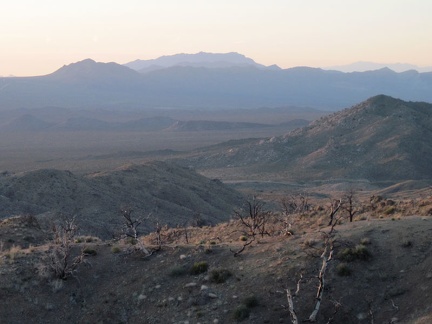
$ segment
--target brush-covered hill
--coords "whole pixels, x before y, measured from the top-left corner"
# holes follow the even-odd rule
[[[213,224],[230,219],[234,207],[242,203],[241,195],[225,186],[220,181],[208,179],[190,170],[161,162],[154,162],[137,166],[128,166],[109,172],[103,172],[80,176],[67,171],[53,170],[40,170],[16,174],[3,174],[0,178],[0,218],[21,214],[35,215],[40,220],[50,221],[61,216],[71,217],[75,216],[83,233],[98,235],[102,237],[109,237],[121,227],[122,220],[120,210],[124,208],[132,208],[134,217],[144,217],[143,231],[153,230],[156,222],[172,226],[190,224],[195,221],[209,224]]]
[[[266,139],[234,141],[214,146],[198,152],[186,162],[207,174],[217,175],[226,179],[309,180],[338,179],[367,179],[371,181],[397,181],[411,179],[432,179],[432,104],[420,102],[407,102],[382,95],[378,95],[348,109],[323,117],[307,126],[290,132],[285,135]]]

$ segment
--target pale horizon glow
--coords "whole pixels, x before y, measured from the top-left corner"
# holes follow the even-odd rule
[[[192,0],[176,1],[172,0],[152,1],[132,0],[120,1],[106,0],[76,1],[70,2],[54,0],[21,0],[0,4],[0,76],[29,76],[49,74],[65,65],[88,58],[101,62],[116,62],[122,64],[138,59],[151,59],[166,55],[185,53],[211,52],[216,53],[238,52],[264,65],[276,64],[283,68],[298,66],[325,67],[364,61],[389,64],[396,63],[407,63],[419,66],[432,66],[432,18],[432,0],[370,0],[358,1],[336,0],[271,0],[204,1]]]

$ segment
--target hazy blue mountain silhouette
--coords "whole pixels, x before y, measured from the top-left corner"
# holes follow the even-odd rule
[[[216,68],[181,66],[168,67],[143,74],[116,63],[99,63],[89,59],[65,66],[47,76],[31,77],[0,78],[0,110],[54,106],[70,108],[99,108],[104,107],[145,109],[166,107],[212,109],[249,108],[287,106],[300,106],[331,110],[335,110],[352,105],[374,95],[383,94],[407,100],[432,102],[432,73],[420,73],[413,71],[397,73],[387,68],[373,71],[348,73],[305,67],[286,69],[264,69],[251,65]]]
[[[194,54],[178,54],[160,57],[156,59],[144,60],[137,60],[124,64],[126,66],[139,72],[144,73],[152,71],[176,66],[191,67],[218,68],[243,67],[247,66],[265,69],[267,68],[272,69],[279,69],[275,66],[267,67],[257,63],[253,60],[241,54],[233,52],[229,53],[209,53],[201,52]]]

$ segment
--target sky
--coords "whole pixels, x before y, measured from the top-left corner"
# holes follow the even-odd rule
[[[212,52],[217,53],[238,52],[264,65],[276,64],[283,68],[298,66],[322,67],[347,64],[359,61],[368,61],[380,63],[407,63],[423,66],[432,66],[432,1],[428,0],[160,0],[73,0],[13,0],[0,3],[0,76],[28,76],[49,74],[66,64],[89,58],[99,62],[116,62],[122,64],[138,59],[149,59],[180,53]]]

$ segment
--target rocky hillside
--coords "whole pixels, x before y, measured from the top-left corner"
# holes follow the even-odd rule
[[[129,166],[113,171],[79,176],[67,171],[51,170],[40,170],[17,174],[3,174],[0,178],[0,218],[21,214],[36,215],[39,220],[57,218],[62,215],[67,217],[76,216],[83,233],[89,233],[109,238],[121,224],[120,208],[132,208],[136,217],[145,217],[144,228],[152,231],[157,222],[172,226],[190,224],[195,221],[212,224],[229,219],[233,208],[243,202],[240,194],[228,188],[217,180],[210,180],[187,169],[160,162],[155,162],[137,166]]]
[[[373,181],[397,181],[409,179],[432,179],[432,170],[430,166],[432,162],[432,104],[418,102],[408,102],[381,95],[369,99],[348,109],[323,117],[307,126],[290,132],[283,136],[259,140],[246,140],[226,143],[196,152],[186,163],[199,169],[206,174],[216,175],[228,179],[266,179],[311,180],[334,179],[367,179]]]

